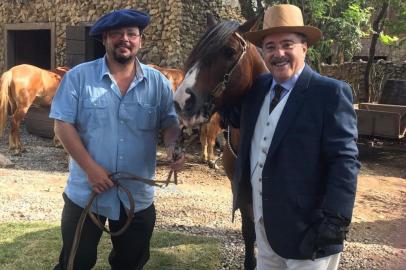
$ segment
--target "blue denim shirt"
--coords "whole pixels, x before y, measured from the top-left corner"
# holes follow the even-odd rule
[[[173,104],[173,94],[168,80],[160,73],[136,60],[137,73],[126,94],[122,96],[118,87],[106,64],[105,57],[100,59],[78,65],[65,74],[52,103],[50,117],[59,120],[73,124],[86,148],[95,161],[111,173],[116,172],[128,172],[151,180],[155,177],[156,155],[156,147],[159,130],[179,123]],[[69,167],[69,175],[65,192],[70,200],[84,208],[92,190],[86,174],[74,160],[70,158]],[[114,220],[119,219],[120,209],[120,200],[129,209],[129,201],[126,194],[120,189],[114,187],[99,195],[97,201],[97,212],[102,215]],[[135,212],[145,209],[153,203],[154,187],[142,183],[122,179],[121,183],[129,189],[135,201]],[[92,211],[96,211],[94,204]]]

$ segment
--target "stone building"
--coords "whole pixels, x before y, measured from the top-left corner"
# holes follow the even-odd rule
[[[145,31],[144,47],[140,52],[139,56],[144,63],[151,63],[171,67],[181,67],[186,57],[197,40],[205,30],[206,12],[210,12],[218,17],[243,21],[235,0],[158,0],[154,1],[142,0],[90,0],[86,1],[72,0],[2,0],[0,4],[0,28],[3,37],[0,41],[0,72],[18,64],[27,63],[48,69],[58,66],[72,66],[82,62],[98,58],[104,54],[104,49],[101,42],[88,37],[88,33],[91,26],[100,16],[110,11],[125,8],[134,8],[148,12],[151,16],[151,23]]]
[[[375,60],[384,60],[394,62],[401,63],[406,61],[406,44],[399,46],[389,46],[383,44],[378,40],[375,50]],[[361,43],[362,47],[360,51],[356,53],[353,57],[353,59],[355,62],[359,60],[367,61],[369,56],[369,52],[371,40],[370,38],[362,38]]]

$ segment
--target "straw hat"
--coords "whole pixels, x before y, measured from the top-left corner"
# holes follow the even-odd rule
[[[315,44],[321,37],[322,33],[318,28],[310,26],[304,26],[303,18],[301,10],[297,6],[286,4],[281,4],[270,7],[265,11],[263,25],[263,30],[248,32],[245,34],[245,38],[260,48],[262,46],[262,42],[265,36],[274,33],[299,33],[304,34],[307,38],[307,42],[308,46]]]

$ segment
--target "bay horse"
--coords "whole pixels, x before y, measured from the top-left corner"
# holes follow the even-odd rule
[[[216,112],[211,115],[209,122],[200,124],[200,137],[199,135],[201,146],[201,157],[202,161],[208,163],[210,167],[216,168],[215,162],[216,160],[214,153],[215,144],[217,136],[222,132],[221,124],[221,116]],[[174,93],[184,78],[184,73],[182,69],[168,68],[162,67],[152,64],[147,65],[158,70],[172,83],[172,89]]]
[[[184,124],[190,126],[197,125],[206,121],[213,110],[229,110],[240,105],[244,96],[250,89],[255,79],[262,73],[269,72],[261,56],[254,45],[244,39],[244,33],[257,29],[259,20],[255,17],[241,25],[233,21],[225,21],[218,24],[212,15],[207,17],[208,29],[192,50],[185,64],[185,78],[175,93],[174,100],[176,109]],[[242,219],[242,232],[245,244],[245,256],[244,265],[245,269],[255,269],[256,262],[254,254],[255,230],[253,219],[252,204],[238,202],[237,206],[240,210]],[[236,184],[233,181],[234,163],[238,153],[239,130],[229,127],[228,141],[223,153],[223,162],[226,173],[231,181],[232,187]],[[237,194],[233,194],[234,200]]]
[[[30,106],[34,104],[44,107],[50,107],[52,99],[63,76],[69,69],[68,67],[59,67],[54,71],[48,71],[32,65],[22,64],[14,67],[5,72],[1,77],[0,90],[0,137],[3,135],[8,117],[8,113],[12,114],[11,121],[11,128],[9,138],[9,149],[14,150],[14,154],[21,154],[24,150],[20,140],[19,129],[21,121],[23,120]]]

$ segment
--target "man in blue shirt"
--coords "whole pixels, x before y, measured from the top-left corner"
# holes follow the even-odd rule
[[[92,191],[98,193],[97,208],[93,205],[92,212],[98,212],[103,223],[108,218],[111,231],[118,231],[128,218],[126,212],[130,207],[129,199],[125,192],[115,186],[109,175],[118,172],[126,172],[152,180],[155,176],[157,135],[161,129],[168,156],[173,157],[174,146],[179,134],[178,120],[174,109],[170,84],[159,72],[139,62],[136,56],[141,46],[142,32],[149,22],[149,15],[135,10],[123,9],[106,14],[99,19],[90,30],[90,35],[103,41],[107,54],[102,58],[76,66],[66,74],[53,100],[50,117],[55,119],[55,133],[71,156],[68,181],[63,195],[65,203],[61,225],[63,245],[58,264],[54,269],[66,269],[77,223]],[[134,217],[129,227],[122,235],[111,238],[113,247],[108,260],[113,269],[142,269],[149,258],[149,244],[155,223],[156,215],[153,202],[154,190],[152,186],[137,181],[123,180],[119,182],[130,191],[135,203]],[[96,263],[98,245],[102,232],[87,216],[83,227],[80,244],[75,256],[73,269],[91,269]],[[184,156],[171,163],[171,169],[178,170],[183,166]]]

